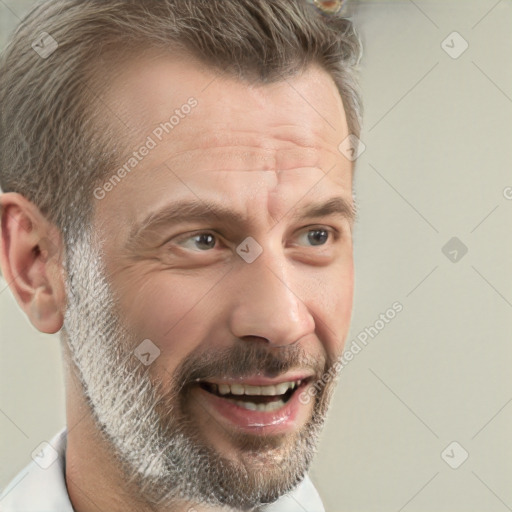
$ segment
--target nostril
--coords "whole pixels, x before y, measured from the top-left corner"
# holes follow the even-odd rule
[[[240,338],[244,341],[253,342],[258,342],[266,344],[271,343],[271,341],[267,338],[261,336],[253,335],[245,335],[247,336],[243,336]]]

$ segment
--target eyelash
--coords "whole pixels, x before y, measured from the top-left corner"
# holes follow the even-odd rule
[[[299,234],[307,234],[311,232],[318,231],[325,231],[330,235],[326,243],[316,246],[312,245],[308,247],[314,248],[316,247],[323,248],[329,245],[329,239],[331,242],[331,244],[335,242],[339,239],[340,235],[339,231],[333,228],[325,226],[316,226],[314,227],[307,227],[310,229],[303,231]],[[179,236],[174,238],[176,244],[181,246],[183,242],[190,240],[201,235],[211,235],[215,237],[217,241],[221,238],[215,231],[206,230],[204,231],[198,231],[183,237]],[[198,250],[194,252],[211,252],[216,248],[218,244],[217,244],[212,248],[204,251]]]

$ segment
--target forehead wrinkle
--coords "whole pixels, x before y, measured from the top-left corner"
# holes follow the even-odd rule
[[[219,146],[206,149],[197,147],[175,152],[162,162],[182,178],[203,172],[239,171],[243,172],[260,171],[272,171],[278,173],[283,171],[313,168],[319,169],[325,174],[325,169],[331,168],[337,158],[341,159],[341,156],[333,151],[321,151],[314,148],[268,149],[260,149],[249,146]],[[161,165],[153,164],[152,169]]]
[[[258,148],[264,150],[320,150],[329,148],[333,142],[337,148],[338,143],[333,140],[331,141],[328,133],[321,133],[307,125],[307,128],[289,124],[274,124],[266,127],[266,131],[263,135],[260,131],[235,129],[234,133],[228,130],[220,132],[216,131],[215,133],[207,132],[202,136],[194,138],[202,147],[206,149],[214,147],[231,147],[242,146]]]

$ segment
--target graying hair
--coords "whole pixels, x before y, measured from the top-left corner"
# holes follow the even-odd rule
[[[339,16],[327,16],[304,0],[50,0],[41,3],[22,21],[0,59],[0,186],[3,192],[18,192],[35,204],[46,217],[61,230],[66,250],[75,233],[90,226],[94,209],[92,191],[115,167],[121,158],[122,144],[114,130],[99,125],[99,113],[106,109],[99,99],[113,73],[114,64],[133,57],[135,51],[154,49],[193,56],[217,72],[255,83],[273,83],[296,75],[313,63],[318,63],[332,76],[343,101],[350,133],[360,136],[362,109],[356,76],[362,46],[350,20]],[[48,33],[58,44],[57,51],[42,59],[30,45],[43,32]]]

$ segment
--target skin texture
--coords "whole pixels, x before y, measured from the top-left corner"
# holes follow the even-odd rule
[[[193,60],[156,56],[132,61],[102,95],[106,122],[115,128],[135,151],[155,129],[192,96],[198,104],[159,142],[129,173],[96,203],[92,230],[102,242],[101,257],[108,283],[117,300],[113,311],[126,331],[125,348],[132,350],[141,340],[150,339],[161,352],[147,372],[160,393],[174,399],[173,378],[183,369],[183,363],[195,355],[237,350],[268,352],[285,361],[289,354],[301,354],[288,369],[311,370],[320,377],[325,366],[341,354],[350,323],[353,289],[352,219],[336,215],[295,220],[293,214],[307,204],[340,196],[352,207],[352,164],[337,149],[348,133],[342,101],[330,76],[318,66],[310,66],[302,75],[273,84],[256,86],[220,76]],[[3,208],[1,266],[18,302],[34,326],[42,332],[53,333],[64,327],[67,304],[61,235],[30,202],[18,194],[10,193],[1,195]],[[68,348],[64,346],[66,369],[67,423],[70,430],[66,457],[68,490],[75,510],[85,512],[96,510],[190,510],[191,501],[152,505],[141,502],[114,459],[112,443],[99,432],[98,420]],[[200,441],[225,458],[260,472],[291,450],[314,411],[313,403],[304,405],[298,414],[295,431],[267,444],[261,441],[261,460],[240,447],[256,441],[239,434],[206,409],[197,390],[190,387],[187,401],[181,412],[193,423]],[[174,224],[164,223],[135,240],[131,237],[148,214],[182,199],[216,202],[239,213],[235,221],[225,223],[212,219]],[[235,250],[250,235],[263,250],[253,263],[246,263]],[[331,231],[327,243],[313,246],[307,232],[325,229]],[[192,504],[196,510],[229,510],[216,505]],[[205,231],[215,237],[215,245],[208,239],[195,236]]]

